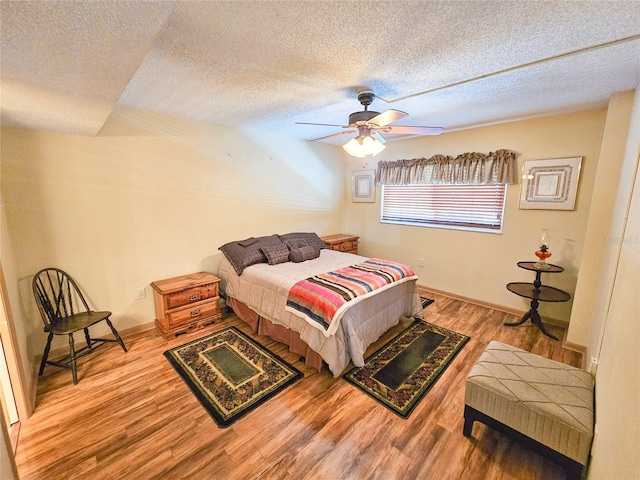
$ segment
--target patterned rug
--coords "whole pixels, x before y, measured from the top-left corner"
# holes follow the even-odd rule
[[[426,297],[422,297],[422,296],[420,297],[421,301],[423,310],[425,308],[434,302],[434,300]]]
[[[302,377],[302,373],[276,355],[270,352],[234,327],[229,327],[220,331],[164,352],[165,356],[203,406],[221,428],[227,427]]]
[[[344,379],[366,393],[403,418],[407,418],[449,365],[468,340],[469,337],[423,321],[416,321],[365,361],[365,367],[355,367],[343,375]]]

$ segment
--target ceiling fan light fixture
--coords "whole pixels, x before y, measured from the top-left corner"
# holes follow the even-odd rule
[[[387,147],[378,140],[373,138],[369,135],[362,135],[350,140],[350,141],[343,145],[343,149],[350,155],[361,158],[368,156],[374,156],[383,151]]]
[[[354,138],[350,140],[350,141],[343,145],[343,148],[349,155],[357,157],[361,157],[365,156],[364,151],[362,145],[358,140],[358,138]]]
[[[377,139],[370,136],[366,136],[363,141],[363,145],[369,153],[369,155],[374,156],[378,154],[383,151],[387,146],[381,142]]]

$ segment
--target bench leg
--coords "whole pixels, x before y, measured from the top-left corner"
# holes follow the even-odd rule
[[[567,474],[567,480],[580,480],[584,478],[586,474],[586,467],[578,462],[550,448],[502,423],[465,404],[463,433],[466,437],[470,437],[472,428],[474,422],[478,421],[504,434],[521,443],[556,463],[564,469]]]
[[[475,410],[465,405],[464,416],[463,436],[468,437],[472,437],[472,431],[473,425],[476,419],[474,414]]]

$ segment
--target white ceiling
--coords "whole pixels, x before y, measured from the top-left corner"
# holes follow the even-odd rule
[[[95,136],[116,106],[171,114],[189,119],[309,139],[340,132],[339,128],[298,125],[294,122],[346,124],[349,113],[363,109],[356,99],[358,90],[372,88],[378,96],[370,108],[381,112],[392,107],[410,114],[398,124],[440,126],[448,130],[603,106],[612,93],[636,88],[640,83],[640,2],[634,1],[403,1],[17,1],[1,1],[1,125],[48,129]],[[345,143],[345,136],[329,141]]]

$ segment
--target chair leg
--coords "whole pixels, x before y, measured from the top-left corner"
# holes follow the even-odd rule
[[[46,344],[39,370],[39,375],[43,374],[48,357],[53,337],[53,333],[50,332],[48,337],[47,344]]]
[[[69,335],[70,358],[70,364],[72,372],[73,380],[74,385],[78,383],[77,376],[77,367],[76,354],[74,346],[74,340],[73,335],[71,332]]]
[[[117,331],[113,326],[110,320],[107,317],[106,321],[116,339],[124,351],[126,352],[128,351],[123,341],[119,335]]]
[[[91,339],[90,337],[88,328],[84,328],[84,333],[87,345],[88,348],[91,349]]]

